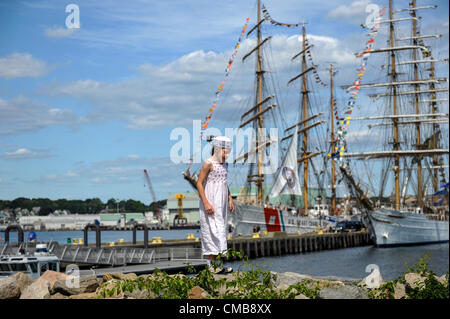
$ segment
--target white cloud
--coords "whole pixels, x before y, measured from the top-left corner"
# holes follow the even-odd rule
[[[48,73],[52,68],[48,66],[46,62],[32,57],[32,55],[27,53],[14,53],[10,55],[0,59],[0,77],[8,79],[18,78],[23,77],[39,77],[44,75]]]
[[[47,37],[54,38],[64,38],[72,36],[78,29],[72,28],[71,29],[59,26],[53,26],[53,27],[45,29],[44,33]]]
[[[2,159],[9,160],[25,160],[29,159],[46,158],[53,156],[47,151],[42,150],[38,151],[32,151],[25,148],[20,148],[14,151],[6,152],[2,155]]]
[[[114,82],[104,82],[88,79],[59,84],[53,83],[40,89],[41,94],[53,96],[67,96],[88,101],[94,108],[87,117],[94,121],[108,121],[112,119],[118,119],[125,123],[127,128],[138,130],[167,126],[192,126],[192,120],[204,119],[214,99],[217,87],[224,77],[224,69],[233,51],[217,52],[198,50],[189,53],[169,63],[159,65],[145,64],[129,67],[137,72],[134,77]],[[254,55],[242,64],[242,56],[255,45],[255,39],[246,39],[241,44],[240,51],[236,57],[219,103],[226,103],[227,111],[220,119],[235,122],[237,118],[231,118],[237,108],[253,93]],[[299,51],[300,44],[298,36],[274,35],[268,49],[273,58],[270,62],[283,88],[291,76],[295,76],[299,65],[291,61],[292,56]],[[310,35],[309,40],[313,45],[314,64],[322,64],[332,60],[344,66],[354,64],[355,56],[346,48],[346,44],[334,38],[324,36]],[[230,98],[226,99],[227,93]]]
[[[127,156],[127,158],[132,159],[140,159],[141,157],[139,155],[135,154],[131,154]]]
[[[61,174],[50,174],[43,176],[39,182],[48,182],[55,183],[53,182],[61,183],[65,183],[76,180],[79,176],[79,173],[71,170]]]
[[[64,125],[76,129],[83,120],[75,114],[72,110],[68,109],[51,108],[47,105],[41,104],[27,97],[19,96],[12,99],[5,100],[0,97],[0,135],[12,135],[24,132],[35,131],[51,125]]]
[[[372,2],[369,0],[357,0],[348,5],[341,5],[329,11],[327,15],[327,18],[334,20],[349,22],[355,24],[359,24],[364,23],[365,17],[369,14],[365,12],[367,5]]]

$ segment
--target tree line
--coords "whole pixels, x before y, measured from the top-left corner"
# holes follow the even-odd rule
[[[108,209],[108,212],[138,212],[155,211],[155,202],[152,202],[149,206],[139,201],[131,199],[117,201],[113,198],[110,199],[104,204],[100,198],[94,198],[82,200],[73,200],[61,199],[53,200],[46,198],[31,198],[20,197],[13,200],[0,200],[0,210],[22,208],[30,211],[35,207],[41,207],[37,215],[45,216],[57,210],[66,210],[73,214],[98,214],[103,210]],[[166,205],[167,200],[162,200],[157,202],[159,207]]]

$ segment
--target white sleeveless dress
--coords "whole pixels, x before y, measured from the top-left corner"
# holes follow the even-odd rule
[[[214,207],[214,214],[207,214],[202,201],[200,198],[200,216],[202,251],[203,255],[217,255],[227,250],[227,242],[226,238],[227,222],[228,200],[227,173],[228,163],[219,163],[210,158],[207,161],[213,164],[213,169],[209,173],[203,184],[207,200]]]

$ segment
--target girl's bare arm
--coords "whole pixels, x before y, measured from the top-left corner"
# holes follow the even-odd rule
[[[212,169],[212,164],[209,162],[205,162],[202,167],[200,171],[196,186],[200,197],[207,213],[214,213],[213,207],[212,206],[208,201],[206,197],[203,185],[204,180]]]

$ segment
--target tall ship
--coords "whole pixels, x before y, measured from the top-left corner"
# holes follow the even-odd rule
[[[247,174],[237,173],[246,177],[234,202],[235,210],[229,217],[228,223],[230,231],[233,235],[249,235],[256,231],[296,233],[307,233],[322,229],[330,229],[340,220],[360,217],[343,214],[350,211],[349,207],[339,208],[336,192],[337,165],[327,157],[327,153],[335,146],[334,127],[323,128],[327,122],[333,126],[333,115],[337,100],[333,96],[333,76],[336,71],[332,64],[326,67],[330,77],[330,83],[326,84],[320,79],[318,72],[319,66],[314,64],[311,55],[311,49],[314,45],[308,38],[306,31],[307,22],[292,24],[283,24],[273,20],[264,5],[258,0],[255,25],[247,32],[247,37],[256,36],[255,46],[242,56],[242,62],[247,63],[251,60],[255,61],[254,82],[254,94],[246,99],[248,104],[244,106],[238,120],[237,129],[243,131],[249,128],[253,131],[251,148],[238,150],[233,162],[235,166],[240,165],[239,173],[247,169]],[[300,45],[296,54],[290,57],[290,70],[296,70],[296,75],[284,83],[278,83],[274,77],[276,73],[270,67],[277,63],[269,61],[271,36],[263,37],[263,27],[269,23],[276,26],[282,25],[299,28],[302,32],[295,37]],[[286,110],[275,91],[280,85],[284,85],[294,92],[299,105],[289,105],[290,111]],[[273,169],[266,169],[271,160],[269,149],[273,144],[279,144],[281,165]],[[316,111],[325,104],[317,102],[317,94],[313,95],[315,89],[326,90],[326,106],[322,112]],[[190,167],[183,174],[185,179],[196,189],[197,174],[191,172]],[[274,127],[278,129],[277,134],[270,135]],[[327,191],[331,193],[331,199],[327,201]]]
[[[348,140],[348,147],[352,152],[341,152],[340,157],[340,173],[351,191],[361,204],[364,219],[370,230],[376,247],[386,247],[449,242],[448,171],[448,78],[437,76],[438,71],[443,74],[449,67],[441,68],[437,66],[448,63],[448,58],[440,58],[439,53],[434,50],[432,44],[441,38],[441,34],[422,34],[419,27],[423,23],[419,13],[428,10],[435,10],[437,6],[421,6],[414,0],[408,3],[408,7],[395,10],[393,0],[389,0],[388,15],[378,21],[381,28],[387,27],[387,46],[383,48],[371,48],[370,53],[375,58],[381,55],[380,59],[374,59],[375,63],[381,61],[384,55],[385,61],[378,65],[371,64],[372,69],[379,69],[381,82],[366,84],[356,83],[359,89],[368,90],[369,97],[373,99],[372,113],[364,117],[352,118],[352,120],[367,125],[371,135],[379,137],[379,141],[364,147]],[[356,87],[354,83],[343,88],[347,90]],[[358,146],[363,151],[353,152]]]

